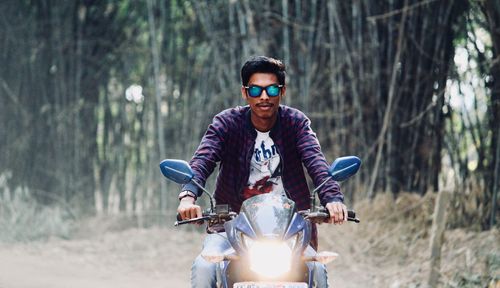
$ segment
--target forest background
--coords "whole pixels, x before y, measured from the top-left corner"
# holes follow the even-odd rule
[[[239,93],[241,84],[239,74],[242,63],[251,55],[266,55],[282,59],[287,66],[287,94],[283,103],[303,110],[309,117],[328,161],[344,155],[358,155],[364,162],[359,174],[343,186],[348,205],[390,193],[395,201],[403,192],[423,196],[447,189],[452,191],[447,228],[464,228],[481,231],[498,228],[498,193],[500,186],[500,2],[495,0],[467,1],[413,0],[354,1],[294,0],[219,0],[205,1],[183,0],[107,1],[5,0],[0,3],[0,186],[0,241],[37,240],[53,236],[70,237],[71,229],[64,223],[95,216],[126,215],[140,226],[160,224],[176,210],[179,187],[164,180],[157,166],[163,158],[190,159],[213,116],[225,108],[245,104]],[[37,227],[24,230],[12,227]]]

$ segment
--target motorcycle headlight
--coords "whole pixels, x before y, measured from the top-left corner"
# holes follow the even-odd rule
[[[276,278],[290,271],[291,267],[292,253],[292,249],[287,242],[271,240],[255,240],[245,236],[243,236],[243,242],[247,248],[250,264],[250,269],[258,274],[267,278]]]

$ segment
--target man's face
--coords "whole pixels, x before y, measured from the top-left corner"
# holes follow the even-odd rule
[[[250,107],[252,112],[252,118],[259,121],[274,121],[276,115],[278,110],[281,99],[284,96],[286,88],[284,85],[283,87],[279,88],[279,95],[272,97],[268,95],[268,91],[264,88],[260,96],[254,97],[249,96],[248,90],[244,87],[241,88],[242,97],[246,100]],[[254,73],[250,78],[247,87],[255,86],[266,87],[273,85],[279,85],[278,79],[275,74],[269,73]],[[274,87],[267,89],[274,90]]]

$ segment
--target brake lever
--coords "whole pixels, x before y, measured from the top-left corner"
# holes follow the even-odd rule
[[[177,226],[190,223],[197,222],[203,223],[205,221],[210,219],[212,217],[208,216],[201,216],[203,217],[194,218],[186,220],[179,220],[175,222],[174,221],[174,226]]]
[[[354,218],[348,217],[347,220],[352,222],[359,223],[360,223],[360,222],[359,218]]]

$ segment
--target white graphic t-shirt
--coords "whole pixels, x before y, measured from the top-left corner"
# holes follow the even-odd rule
[[[276,191],[283,192],[283,185],[281,177],[281,167],[280,163],[281,161],[278,149],[269,135],[269,132],[263,132],[257,131],[257,136],[250,166],[250,173],[248,182],[243,192],[244,199],[247,199],[253,196],[265,193]]]

